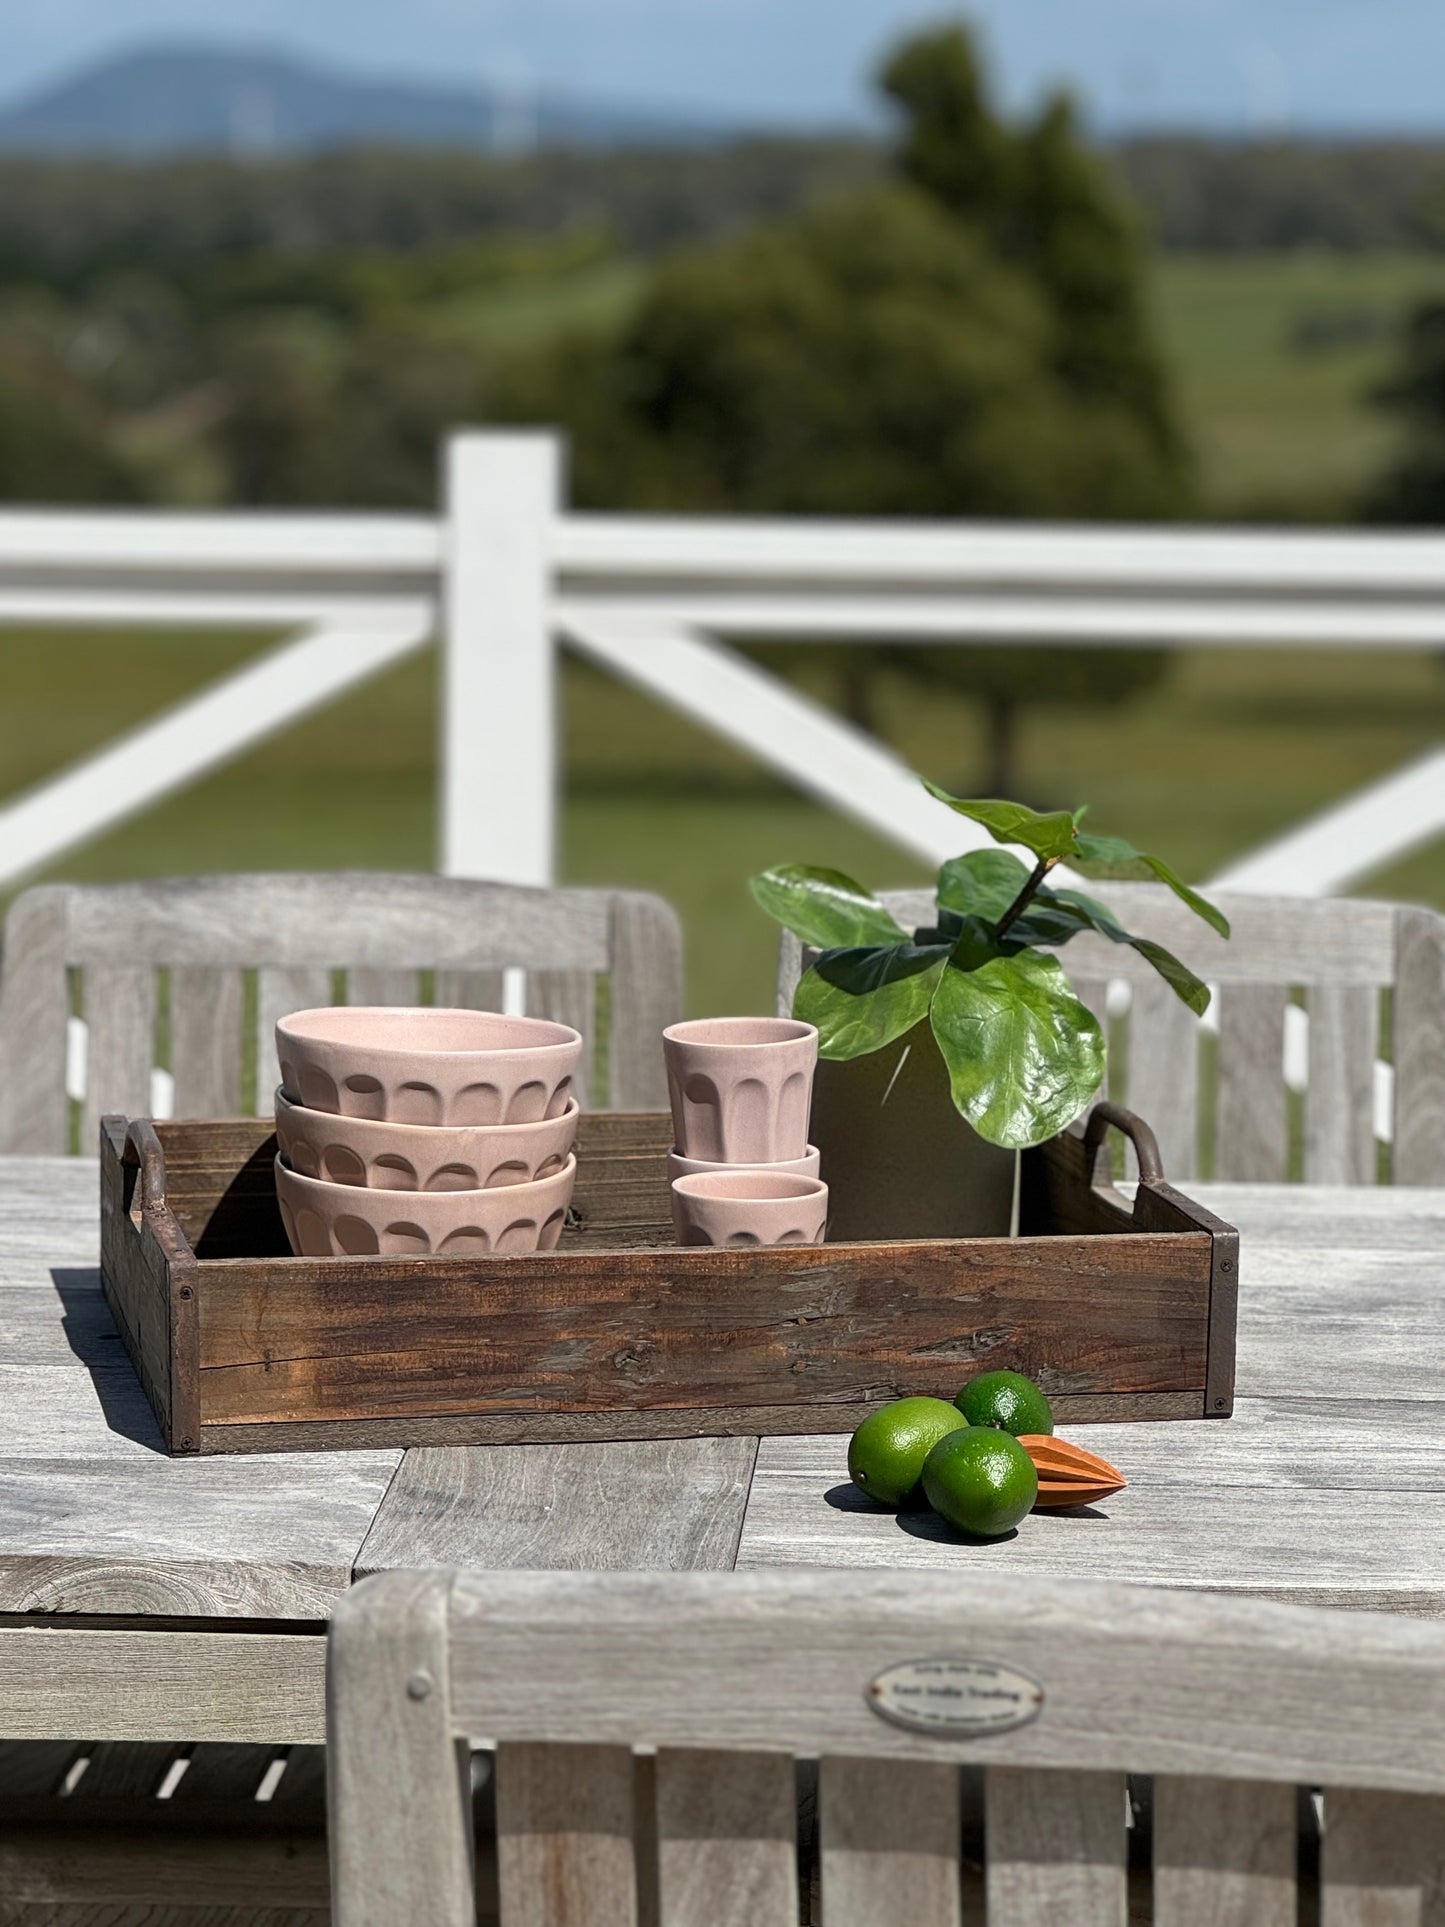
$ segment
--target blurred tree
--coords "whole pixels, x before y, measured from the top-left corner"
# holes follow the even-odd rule
[[[968,35],[956,28],[914,38],[889,60],[881,80],[904,114],[894,185],[834,199],[663,263],[637,314],[612,346],[576,340],[534,362],[495,405],[511,418],[559,417],[573,430],[576,494],[590,504],[794,513],[1139,518],[1179,513],[1189,500],[1189,472],[1143,302],[1143,248],[1105,173],[1079,141],[1067,104],[1053,101],[1031,125],[1013,130],[992,114]],[[849,715],[876,727],[876,680],[885,667],[963,690],[990,705],[998,750],[994,785],[1015,787],[1006,756],[1016,712],[1024,703],[1124,695],[1162,674],[1162,653],[845,647],[833,651]]]
[[[1388,382],[1378,391],[1377,400],[1399,418],[1404,431],[1403,447],[1397,460],[1379,482],[1365,506],[1368,520],[1398,524],[1439,524],[1445,521],[1445,302],[1433,301],[1419,305],[1408,321],[1397,365]]]
[[[229,475],[230,499],[249,504],[430,507],[435,500],[438,445],[446,431],[457,422],[475,418],[480,377],[478,358],[465,346],[438,340],[423,327],[398,319],[350,330],[314,312],[279,310],[232,324],[222,332],[217,352],[217,379],[225,400],[214,435]]]
[[[46,504],[136,500],[142,493],[139,481],[115,443],[106,412],[70,366],[37,312],[11,309],[0,315],[0,499]]]

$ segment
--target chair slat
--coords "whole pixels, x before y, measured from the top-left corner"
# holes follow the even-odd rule
[[[1154,1874],[1154,1927],[1295,1927],[1297,1906],[1296,1789],[1288,1784],[1175,1776],[1155,1780],[1153,1806]]]
[[[536,971],[527,973],[526,1006],[528,1014],[567,1024],[578,1030],[593,1048],[596,1042],[596,979],[592,972],[581,971]],[[593,1066],[588,1049],[584,1051],[574,1086],[574,1093],[581,1108],[591,1108],[593,1103]],[[660,1056],[662,1047],[660,1037],[657,1046]]]
[[[1306,993],[1309,1018],[1309,1074],[1306,1102],[1304,1170],[1307,1183],[1373,1184],[1377,1175],[1373,1125],[1373,1083],[1377,1044],[1379,997],[1373,988],[1362,986],[1317,985]]]
[[[69,1110],[65,1081],[70,996],[66,949],[68,890],[63,886],[41,886],[17,898],[5,920],[3,968],[0,978],[0,1153],[62,1155],[70,1151]],[[88,1142],[82,1147],[88,1156],[95,1148]]]
[[[960,1797],[958,1768],[925,1763],[825,1757],[820,1765],[819,1802],[822,1914],[829,1927],[960,1927]]]
[[[1220,993],[1216,1176],[1223,1181],[1280,1182],[1287,1176],[1289,1139],[1286,1089],[1283,1072],[1284,1024],[1289,992],[1281,985],[1229,985]]]
[[[437,970],[434,980],[434,1003],[440,1007],[501,1011],[503,1004],[504,986],[502,969],[489,970]]]
[[[1325,1794],[1321,1878],[1321,1927],[1437,1927],[1445,1917],[1445,1797],[1330,1788]]]
[[[299,1010],[333,1004],[331,971],[320,967],[288,968],[265,966],[258,971],[257,1004],[257,1053],[256,1098],[258,1114],[265,1114],[271,1109],[274,1091],[279,1082],[279,1068],[275,1046],[274,1029],[278,1018]]]
[[[498,1879],[501,1927],[638,1927],[635,1855],[636,1808],[634,1762],[630,1751],[620,1747],[511,1744],[498,1746],[496,1765]]]
[[[0,1800],[57,1796],[71,1766],[78,1756],[87,1752],[87,1747],[72,1740],[54,1741],[32,1741],[0,1741]]]
[[[397,968],[355,967],[346,972],[347,1003],[353,1006],[415,1006],[419,1001],[419,972],[414,969]]]
[[[1445,922],[1433,911],[1403,907],[1397,913],[1397,958],[1393,1013],[1395,1102],[1394,1107],[1393,1176],[1396,1183],[1416,1185],[1445,1184]]]
[[[1197,1162],[1198,1067],[1198,1021],[1161,978],[1153,977],[1134,986],[1129,1025],[1127,1105],[1154,1128],[1167,1178],[1175,1184],[1195,1174]],[[1128,1152],[1128,1177],[1137,1175],[1132,1151]]]
[[[83,977],[83,1008],[88,1031],[86,1087],[82,1113],[81,1146],[86,1155],[94,1155],[101,1116],[108,1112],[125,1112],[129,1117],[151,1114],[151,1080],[155,1059],[156,979],[152,966],[103,964],[87,967]]]
[[[174,1761],[188,1750],[172,1742],[108,1741],[89,1748],[90,1762],[75,1791],[73,1798],[153,1798]]]
[[[170,974],[171,1067],[175,1085],[174,1114],[179,1117],[229,1117],[238,1113],[241,1106],[241,1072],[244,984],[241,970],[234,968],[211,968],[187,965],[174,967]]]
[[[1120,1773],[1094,1773],[1036,1769],[990,1768],[986,1777],[987,1913],[989,1927],[1093,1927],[1126,1927],[1127,1897],[1125,1776]]]
[[[234,1802],[242,1817],[248,1805],[256,1804],[255,1796],[277,1749],[256,1743],[205,1742],[192,1748],[188,1769],[175,1790],[174,1797],[178,1802],[194,1802],[200,1800]]]
[[[612,899],[609,940],[610,962],[609,1107],[615,1110],[666,1110],[668,1098],[660,1036],[663,1029],[681,1018],[682,948],[681,929],[674,911],[659,898],[622,893]]]
[[[798,1917],[797,1808],[794,1766],[790,1756],[697,1750],[661,1750],[656,1761],[656,1816],[661,1927],[796,1927]]]
[[[1110,1030],[1110,1021],[1107,1006],[1109,984],[1107,980],[1099,978],[1086,978],[1075,980],[1071,978],[1072,988],[1079,999],[1096,1018],[1107,1042]],[[1106,1061],[1106,1078],[1099,1095],[1106,1095],[1109,1087],[1109,1067]]]

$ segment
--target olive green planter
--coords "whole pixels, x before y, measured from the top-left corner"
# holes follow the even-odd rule
[[[816,1073],[810,1136],[821,1155],[821,1172],[830,1194],[829,1241],[1006,1236],[1011,1232],[1018,1153],[994,1146],[980,1137],[953,1106],[946,1068],[926,1020],[884,1049],[846,1062],[819,1060]]]

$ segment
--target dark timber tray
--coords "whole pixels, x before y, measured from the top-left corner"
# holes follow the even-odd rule
[[[274,1136],[267,1121],[102,1121],[102,1276],[106,1295],[172,1453],[850,1430],[869,1409],[908,1392],[950,1396],[973,1371],[1007,1366],[1029,1372],[1048,1392],[1060,1421],[1224,1417],[1232,1410],[1238,1239],[1234,1230],[1163,1182],[1149,1129],[1115,1106],[1099,1104],[1084,1132],[1067,1133],[1024,1155],[1018,1239],[940,1240],[715,1251],[672,1247],[664,1164],[671,1131],[665,1115],[592,1114],[581,1119],[574,1211],[555,1253],[487,1258],[296,1259],[288,1254],[273,1191]],[[1108,1123],[1134,1137],[1143,1175],[1133,1204],[1093,1180]]]

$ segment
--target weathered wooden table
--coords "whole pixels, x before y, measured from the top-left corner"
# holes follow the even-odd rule
[[[0,1736],[309,1743],[321,1739],[325,1614],[352,1578],[380,1568],[429,1564],[718,1568],[787,1564],[989,1567],[1248,1591],[1279,1598],[1445,1615],[1445,1191],[1203,1187],[1200,1196],[1242,1231],[1238,1408],[1232,1420],[1086,1428],[1085,1440],[1125,1469],[1131,1486],[1093,1513],[1032,1516],[1010,1541],[961,1545],[930,1517],[875,1513],[846,1483],[845,1436],[168,1459],[99,1292],[95,1165],[82,1160],[0,1160]]]

